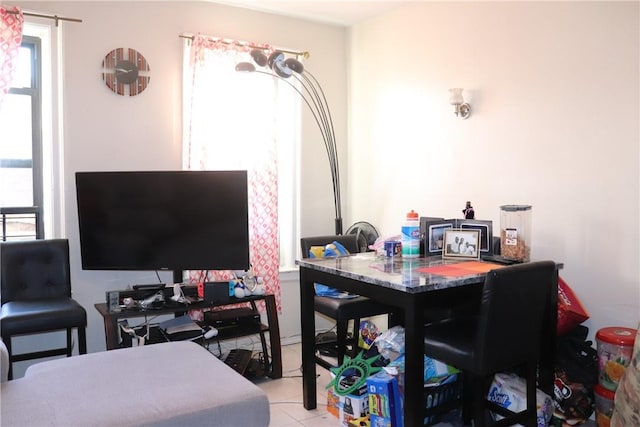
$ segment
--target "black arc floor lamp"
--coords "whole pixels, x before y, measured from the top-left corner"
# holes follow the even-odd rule
[[[259,70],[252,62],[242,62],[237,64],[235,70],[241,72],[254,72],[271,76],[279,79],[290,85],[302,98],[311,111],[321,133],[326,149],[331,173],[334,199],[335,221],[335,235],[341,235],[343,231],[341,211],[340,182],[337,149],[332,119],[325,95],[318,81],[309,71],[305,70],[303,64],[295,58],[286,58],[283,52],[275,51],[268,56],[260,49],[254,49],[249,53],[255,64],[266,70]],[[299,82],[301,89],[286,79],[293,78]]]

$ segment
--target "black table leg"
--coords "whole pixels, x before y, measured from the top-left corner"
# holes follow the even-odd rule
[[[315,355],[315,327],[314,292],[313,282],[307,279],[307,273],[305,268],[300,268],[300,296],[302,347],[302,364],[303,386],[303,404],[306,409],[315,409],[317,405],[316,374]]]

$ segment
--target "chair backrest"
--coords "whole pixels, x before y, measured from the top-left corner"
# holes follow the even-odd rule
[[[70,269],[69,258],[69,248],[67,239],[49,239],[41,240],[5,242],[0,244],[0,298],[2,304],[11,301],[71,297]]]
[[[550,294],[554,280],[557,280],[557,271],[554,261],[540,261],[500,268],[490,271],[485,279],[476,338],[475,358],[477,371],[488,373],[531,360],[536,360],[540,351],[542,325],[546,316],[550,315]]]
[[[324,246],[335,241],[341,244],[351,253],[358,253],[359,249],[358,240],[356,234],[350,234],[346,235],[331,235],[307,237],[301,238],[301,242],[302,258],[308,258],[310,248],[314,246]]]

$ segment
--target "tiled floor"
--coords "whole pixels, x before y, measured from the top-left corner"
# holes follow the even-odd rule
[[[318,427],[330,426],[337,427],[341,424],[338,419],[326,411],[326,391],[325,386],[330,382],[330,376],[328,371],[318,365],[316,369],[318,375],[317,384],[318,405],[315,410],[305,410],[302,403],[301,352],[300,344],[282,346],[283,368],[283,377],[275,381],[268,378],[256,380],[256,384],[267,393],[270,403],[271,414],[270,427],[293,427],[297,426]],[[580,427],[595,427],[593,420],[589,420]],[[433,427],[450,427],[453,425],[446,423],[440,423]]]
[[[267,393],[270,403],[271,414],[270,427],[292,427],[296,426],[319,427],[329,426],[334,427],[340,426],[339,419],[326,411],[326,399],[327,391],[325,387],[331,379],[329,372],[320,366],[316,366],[317,378],[317,389],[318,402],[316,410],[305,410],[302,401],[301,354],[300,344],[282,346],[283,366],[283,378],[278,380],[262,379],[254,382]],[[441,423],[433,427],[456,427],[446,423]]]
[[[321,367],[317,366],[318,403],[316,410],[307,410],[303,407],[302,398],[301,355],[300,344],[282,346],[283,370],[283,377],[277,380],[265,379],[254,382],[267,393],[270,402],[271,416],[270,427],[287,427],[300,426],[317,427],[330,426],[335,427],[339,426],[339,420],[326,411],[326,391],[324,387],[330,380],[329,372]]]

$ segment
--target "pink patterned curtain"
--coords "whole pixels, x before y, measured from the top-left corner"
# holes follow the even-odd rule
[[[21,44],[23,23],[24,19],[23,15],[19,8],[16,7],[12,10],[19,13],[10,13],[7,9],[0,6],[0,108],[5,94],[8,93],[17,64],[19,48]]]
[[[277,103],[276,88],[272,79],[256,79],[235,71],[237,62],[250,61],[248,51],[252,48],[227,41],[215,41],[208,37],[196,36],[192,42],[187,42],[185,55],[184,78],[183,169],[218,170],[240,169],[248,171],[250,258],[254,274],[263,278],[267,292],[275,295],[278,311],[281,312],[281,297],[279,281],[277,158]],[[189,271],[190,282],[225,280],[233,278],[232,271]]]

